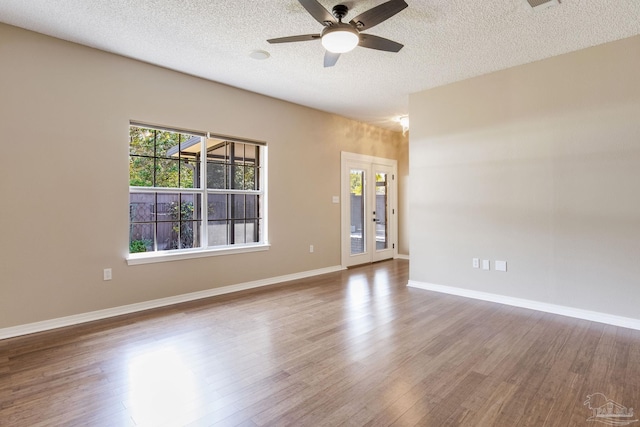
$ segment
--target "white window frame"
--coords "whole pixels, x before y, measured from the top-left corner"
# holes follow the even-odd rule
[[[146,187],[129,186],[129,193],[174,193],[199,194],[202,198],[203,213],[199,231],[200,235],[200,247],[136,253],[127,253],[125,259],[129,265],[135,265],[234,254],[255,252],[269,250],[270,246],[268,236],[268,199],[267,195],[268,183],[268,150],[265,142],[213,134],[209,132],[203,132],[164,127],[131,121],[130,126],[187,134],[200,137],[200,153],[207,153],[207,140],[212,139],[255,145],[260,151],[259,178],[259,190],[212,189],[208,189],[206,179],[207,155],[200,155],[200,188]],[[259,231],[260,241],[253,243],[245,243],[228,245],[208,246],[208,229],[207,198],[209,194],[247,194],[260,196],[261,202],[261,213]]]

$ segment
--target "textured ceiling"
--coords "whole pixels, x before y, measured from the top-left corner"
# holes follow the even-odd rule
[[[532,10],[525,0],[406,0],[409,7],[397,15],[366,32],[397,41],[406,46],[398,54],[359,48],[342,56],[335,67],[325,69],[322,64],[324,51],[319,41],[270,45],[265,39],[285,36],[320,32],[322,28],[296,0],[254,0],[250,1],[184,0],[1,0],[0,5],[0,21],[9,24],[140,60],[208,79],[385,127],[400,129],[393,119],[408,113],[408,94],[475,76],[635,35],[640,33],[640,0],[565,0],[558,6],[543,10]],[[341,2],[351,8],[347,20],[385,0],[349,0]],[[269,51],[271,58],[261,61],[250,58],[248,53],[257,49]],[[340,0],[319,0],[329,10]]]

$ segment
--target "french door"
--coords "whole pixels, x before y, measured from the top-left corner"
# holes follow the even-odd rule
[[[346,267],[361,264],[374,262],[395,257],[397,251],[396,245],[397,225],[396,187],[397,162],[393,160],[342,152],[342,159],[342,265]]]

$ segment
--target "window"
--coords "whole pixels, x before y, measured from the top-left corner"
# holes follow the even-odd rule
[[[171,254],[208,251],[264,244],[265,229],[264,216],[265,205],[263,160],[266,148],[263,144],[245,141],[131,124],[130,128],[129,159],[130,202],[129,206],[130,226],[129,251],[132,258],[148,256],[147,252]]]

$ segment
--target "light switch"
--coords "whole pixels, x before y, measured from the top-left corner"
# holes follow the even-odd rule
[[[505,261],[496,260],[494,264],[495,269],[496,271],[505,272],[507,271],[507,262]]]
[[[488,260],[482,260],[482,269],[485,270],[490,270],[490,261]]]
[[[337,204],[341,203],[340,202],[340,200],[339,196],[333,196],[332,199],[332,203]]]

